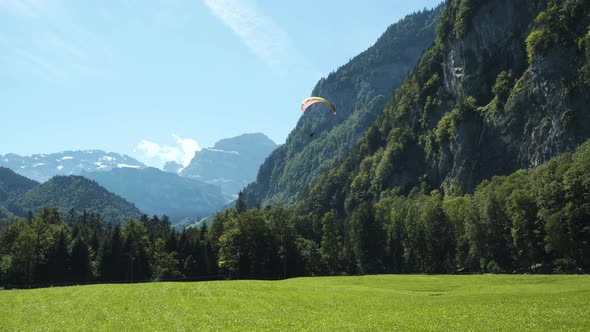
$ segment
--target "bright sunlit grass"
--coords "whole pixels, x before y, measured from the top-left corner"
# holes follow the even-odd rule
[[[0,291],[0,330],[57,330],[106,330],[115,331],[134,330],[145,331],[178,330],[192,331],[227,330],[242,331],[246,330],[361,331],[402,330],[475,330],[513,331],[568,330],[590,331],[590,276],[483,275],[473,276],[379,275],[381,276],[302,278],[280,281],[231,281],[97,285],[29,290],[12,290]]]

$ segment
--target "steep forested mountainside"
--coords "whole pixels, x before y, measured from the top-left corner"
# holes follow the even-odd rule
[[[105,223],[112,223],[117,224],[125,222],[129,218],[139,218],[141,213],[135,206],[124,199],[108,191],[93,181],[80,176],[57,176],[16,197],[9,200],[5,203],[5,207],[11,212],[18,216],[25,217],[29,210],[36,214],[47,206],[56,207],[60,209],[63,214],[69,213],[70,209],[74,209],[79,212],[84,211],[91,213],[97,213],[101,215]]]
[[[133,203],[142,211],[150,215],[168,215],[174,224],[187,217],[198,218],[210,215],[223,208],[227,203],[226,197],[222,195],[221,190],[216,186],[194,179],[185,178],[173,173],[165,172],[155,168],[148,167],[144,169],[115,169],[105,172],[98,172],[84,173],[83,176],[88,177],[107,189]]]
[[[35,181],[29,179],[23,176],[17,174],[11,170],[4,167],[0,167],[0,203],[25,192],[40,184]]]
[[[325,78],[321,79],[313,90],[312,95],[324,97],[332,102],[338,110],[336,116],[317,105],[312,106],[302,116],[296,127],[289,136],[285,144],[275,150],[261,166],[255,181],[244,190],[249,207],[261,203],[292,203],[296,200],[297,194],[319,175],[328,170],[349,153],[356,142],[381,113],[387,101],[407,74],[415,65],[423,51],[431,45],[433,41],[440,8],[432,10],[416,13],[389,27],[374,45]]]
[[[0,206],[0,229],[8,224],[9,224],[15,220],[16,216],[2,206]]]
[[[197,179],[220,187],[224,194],[234,196],[248,184],[255,179],[258,170],[260,166],[269,155],[277,146],[272,140],[262,133],[253,133],[249,134],[245,134],[235,137],[221,140],[215,144],[212,148],[205,148],[197,152],[188,166],[181,170],[181,175],[187,177]]]
[[[317,181],[303,195],[299,205],[303,210],[328,211],[334,209],[342,215],[349,215],[362,201],[373,201],[418,187],[425,191],[440,187],[447,196],[472,192],[478,183],[495,175],[506,174],[518,169],[534,167],[562,153],[570,151],[590,136],[590,114],[587,107],[590,101],[590,2],[578,0],[558,1],[531,1],[485,0],[478,1],[450,0],[442,12],[434,45],[424,53],[415,69],[410,73],[376,122],[369,129],[346,160]]]

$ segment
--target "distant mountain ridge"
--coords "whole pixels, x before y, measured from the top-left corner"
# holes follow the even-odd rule
[[[245,134],[235,137],[221,140],[215,144],[212,148],[205,148],[197,152],[189,165],[181,171],[181,175],[190,178],[194,178],[212,184],[219,186],[225,194],[235,195],[241,190],[250,182],[254,180],[259,167],[265,159],[277,146],[272,140],[265,135],[260,133],[255,133],[251,134]]]
[[[144,169],[118,168],[103,172],[95,172],[83,173],[82,175],[95,181],[109,190],[133,203],[144,212],[150,215],[156,214],[160,215],[165,214],[169,216],[173,224],[185,218],[199,218],[210,215],[221,209],[227,204],[228,198],[223,195],[219,187],[195,179],[185,178],[173,173],[165,172],[155,168],[149,167]]]
[[[172,173],[179,174],[183,168],[183,165],[180,164],[174,161],[169,161],[165,163],[162,169],[163,171]]]
[[[164,171],[150,167],[126,155],[98,150],[67,151],[56,153],[21,156],[11,153],[0,156],[0,165],[4,165],[8,168],[0,167],[0,202],[11,200],[9,210],[20,216],[30,209],[39,209],[41,203],[56,204],[61,208],[82,205],[61,196],[68,193],[54,186],[64,181],[53,180],[54,177],[76,175],[95,181],[105,189],[136,205],[139,210],[150,215],[168,215],[174,225],[184,219],[199,219],[213,214],[226,206],[240,190],[253,180],[260,164],[277,145],[264,134],[256,133],[220,140],[211,148],[206,148],[197,153],[191,164],[186,168],[174,161],[166,163]],[[32,178],[42,182],[52,182],[46,185],[52,189],[42,188],[43,194],[35,193],[21,197],[21,195],[40,184],[27,178]],[[23,188],[18,190],[7,187],[12,182],[24,182]],[[1,183],[2,173],[9,174],[7,183]],[[44,195],[50,193],[57,196],[52,199]]]
[[[66,151],[58,153],[42,154],[34,154],[30,156],[22,156],[11,153],[4,155],[0,155],[0,165],[11,169],[15,172],[26,177],[40,182],[44,182],[57,175],[79,175],[83,172],[104,171],[110,170],[116,168],[136,168],[141,169],[146,167],[146,165],[129,156],[111,152],[107,152],[100,150],[81,150],[77,151]]]

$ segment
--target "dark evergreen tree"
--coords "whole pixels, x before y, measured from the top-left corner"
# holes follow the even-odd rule
[[[101,262],[101,278],[105,281],[120,281],[125,280],[125,259],[123,255],[123,240],[122,240],[120,227],[116,226],[113,230],[109,241],[105,244]]]
[[[78,239],[74,240],[72,247],[71,260],[71,280],[74,282],[86,282],[91,280],[92,276],[92,272],[90,262],[90,254],[88,244],[79,237]]]
[[[246,201],[245,200],[244,194],[241,190],[238,194],[238,197],[235,204],[235,207],[238,213],[242,213],[246,211],[247,209]]]
[[[63,230],[61,230],[57,238],[57,241],[52,249],[51,253],[48,259],[49,263],[48,274],[48,281],[51,283],[55,283],[60,284],[65,283],[70,280],[70,273],[69,266],[70,268],[69,255],[67,245],[67,238]]]
[[[170,229],[166,240],[165,248],[167,252],[176,252],[178,249],[178,236],[177,232],[173,229]]]
[[[202,243],[203,242],[206,240],[206,239],[208,231],[208,226],[206,223],[202,223],[199,230],[199,237]]]
[[[76,223],[77,221],[78,216],[76,211],[75,208],[70,208],[68,211],[68,213],[66,219],[66,223],[72,225]]]

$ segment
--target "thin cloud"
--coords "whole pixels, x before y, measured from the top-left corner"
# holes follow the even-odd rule
[[[186,167],[190,163],[196,152],[201,150],[201,149],[197,141],[189,138],[183,138],[176,135],[173,135],[176,141],[176,146],[167,145],[163,145],[144,139],[135,147],[134,152],[139,153],[143,160],[156,162],[160,164],[170,161],[174,161]]]
[[[46,0],[0,0],[0,9],[8,10],[31,17],[36,17],[41,16],[45,12],[46,8]]]
[[[86,54],[84,50],[78,46],[71,42],[66,41],[63,37],[56,34],[52,34],[47,37],[46,43],[49,47],[54,50],[63,54],[67,54],[70,57],[77,60],[84,60],[87,58]]]
[[[64,79],[64,75],[63,71],[59,69],[56,65],[42,57],[32,53],[32,52],[22,49],[18,48],[13,51],[24,64],[29,65],[33,72],[40,72],[42,76],[49,80],[59,80]],[[34,68],[39,70],[32,69]]]
[[[6,61],[13,67],[25,64],[22,70],[59,84],[71,84],[80,78],[86,79],[102,77],[110,73],[108,68],[114,57],[107,42],[101,40],[100,36],[86,30],[84,24],[77,20],[75,9],[65,6],[58,0],[0,0],[0,15],[14,16],[17,23],[13,27],[16,32],[11,35],[5,32],[0,31],[0,52],[4,53]],[[19,39],[14,36],[23,35]]]
[[[280,66],[287,56],[290,45],[287,34],[269,17],[265,15],[253,4],[245,0],[203,0],[204,4],[209,8],[209,10],[234,32],[251,51],[255,55],[268,65],[272,67]]]

